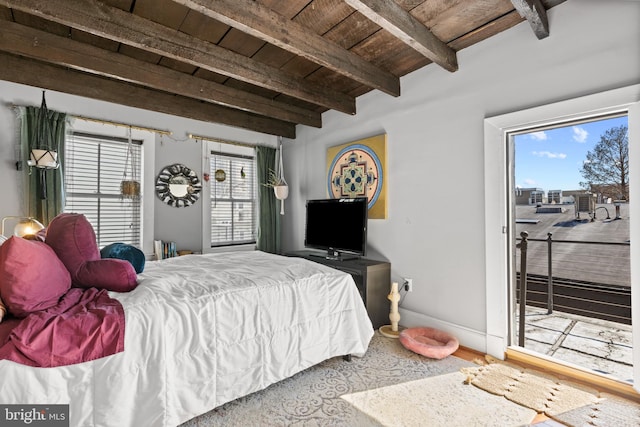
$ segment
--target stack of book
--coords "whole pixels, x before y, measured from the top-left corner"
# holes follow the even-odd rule
[[[154,252],[157,260],[165,259],[167,258],[176,257],[177,255],[176,242],[165,242],[161,240],[154,240]]]

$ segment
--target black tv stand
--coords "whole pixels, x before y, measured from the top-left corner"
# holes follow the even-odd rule
[[[285,253],[289,256],[304,258],[348,273],[352,276],[362,298],[374,328],[378,328],[389,323],[390,303],[387,296],[390,291],[391,284],[390,263],[385,261],[379,261],[348,254],[333,260],[326,252],[304,250]]]

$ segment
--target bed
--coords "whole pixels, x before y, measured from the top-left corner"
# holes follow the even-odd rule
[[[108,292],[123,305],[126,322],[123,352],[88,362],[51,368],[33,368],[5,360],[0,360],[0,401],[4,404],[70,404],[70,426],[174,426],[225,403],[266,387],[329,358],[339,356],[364,354],[373,335],[373,329],[358,291],[350,275],[307,260],[252,251],[185,256],[147,263],[144,272],[138,276],[138,286],[129,293]]]

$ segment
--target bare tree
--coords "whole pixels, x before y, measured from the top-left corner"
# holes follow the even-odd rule
[[[629,201],[629,165],[628,142],[628,128],[624,125],[620,126],[608,129],[604,134],[600,136],[600,140],[595,146],[593,150],[588,152],[582,166],[581,175],[587,182],[580,182],[581,186],[592,191],[597,190],[606,190],[615,198]]]

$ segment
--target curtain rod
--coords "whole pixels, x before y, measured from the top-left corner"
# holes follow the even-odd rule
[[[252,144],[238,141],[228,140],[218,138],[208,137],[199,135],[195,135],[190,133],[188,135],[189,138],[199,140],[222,143],[232,145],[254,148],[261,144]]]
[[[138,130],[153,132],[158,134],[170,136],[173,132],[169,131],[152,128],[133,125],[117,122],[88,117],[70,114],[68,114],[69,117],[73,117],[75,118],[93,122],[112,125],[116,126],[127,127]],[[13,104],[10,106],[13,108],[19,108],[24,106]]]
[[[75,118],[93,122],[112,125],[117,126],[126,127],[137,130],[147,131],[163,135],[172,135],[172,131],[161,130],[153,128],[139,126],[127,124],[111,121],[75,115],[69,115]]]

